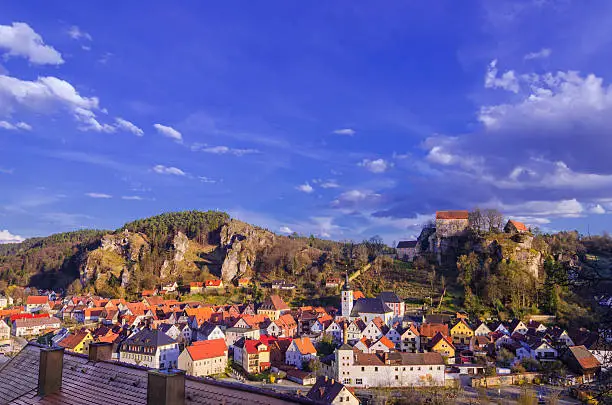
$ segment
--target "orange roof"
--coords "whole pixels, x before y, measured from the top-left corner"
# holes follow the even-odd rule
[[[211,340],[197,341],[191,345],[187,347],[188,352],[193,361],[197,361],[199,360],[227,356],[227,351],[228,349],[224,339],[215,339]]]
[[[316,350],[309,337],[302,337],[301,338],[297,338],[293,340],[297,348],[302,355],[311,354],[315,354],[316,356]]]
[[[450,211],[437,211],[436,214],[436,219],[447,219],[445,220],[454,219],[468,219],[469,217],[469,212],[466,210],[452,210]]]
[[[395,348],[395,345],[385,336],[384,336],[379,339],[379,342],[383,344],[389,348],[391,349]]]
[[[420,335],[430,338],[434,337],[439,331],[443,336],[448,336],[448,325],[442,324],[436,324],[422,323],[420,330]]]
[[[250,278],[241,278],[238,280],[238,284],[241,285],[242,285],[250,283]]]
[[[48,303],[49,301],[48,296],[28,296],[27,299],[26,304],[31,305],[43,305]]]
[[[524,223],[514,220],[509,220],[510,223],[519,231],[528,231],[528,229]]]
[[[85,330],[86,331],[80,331],[75,334],[69,334],[57,344],[60,346],[69,349],[73,349],[81,343],[85,339],[89,336],[89,332]]]
[[[5,317],[13,315],[20,314],[23,309],[24,308],[12,308],[14,309],[10,309],[0,310],[0,317],[4,318]]]
[[[214,310],[210,307],[200,307],[198,308],[186,308],[184,313],[188,316],[195,316],[198,318],[204,318],[209,319],[212,315]]]
[[[365,298],[365,295],[360,291],[354,291],[353,294],[353,299],[356,300]]]
[[[203,282],[190,282],[189,285],[191,287],[201,287],[203,286]]]
[[[291,314],[282,314],[277,320],[278,323],[283,324],[287,327],[293,327],[297,326],[297,324],[295,320]]]
[[[257,326],[262,323],[269,319],[268,317],[262,314],[258,314],[252,315],[246,314],[241,317],[249,326],[254,327],[252,326]]]
[[[601,367],[601,363],[595,357],[584,345],[579,346],[573,346],[569,347],[570,352],[577,361],[582,369],[585,370]]]
[[[105,311],[105,308],[101,307],[95,307],[91,308],[87,308],[84,310],[84,314],[86,317],[89,316],[96,315],[100,316],[103,311]]]
[[[119,334],[111,332],[109,332],[109,333],[105,335],[98,338],[99,343],[100,342],[113,343],[119,335]]]
[[[205,281],[205,285],[208,287],[220,287],[222,282],[223,281],[219,279],[215,279],[213,280],[207,280]]]
[[[151,296],[155,295],[156,291],[154,290],[143,290],[141,294],[143,297],[146,296]]]

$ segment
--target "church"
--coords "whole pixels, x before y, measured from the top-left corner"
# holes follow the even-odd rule
[[[381,293],[377,298],[364,298],[354,299],[354,293],[349,284],[348,274],[346,274],[344,284],[341,295],[341,316],[351,321],[359,318],[363,320],[366,324],[375,318],[379,317],[383,320],[385,324],[389,325],[396,321],[403,319],[405,311],[403,303],[395,293],[389,292]]]

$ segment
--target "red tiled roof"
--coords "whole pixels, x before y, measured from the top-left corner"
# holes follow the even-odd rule
[[[395,345],[385,336],[384,336],[379,339],[379,342],[383,344],[389,348],[391,349],[395,348]]]
[[[436,219],[468,219],[470,213],[466,210],[451,210],[449,211],[437,211],[436,214]]]
[[[88,331],[80,331],[72,335],[72,333],[68,335],[57,344],[60,346],[69,349],[73,349],[85,339],[88,337]]]
[[[255,340],[247,339],[244,344],[245,351],[250,354],[254,354],[259,352],[258,347],[263,344],[266,348],[266,349],[261,351],[268,351],[269,347],[260,341],[259,340]]]
[[[26,304],[31,305],[43,305],[48,303],[49,301],[48,296],[28,296],[26,302]]]
[[[354,291],[353,294],[353,299],[356,300],[365,298],[365,295],[360,291]]]
[[[19,319],[25,319],[44,318],[48,318],[52,317],[50,315],[45,313],[41,314],[21,313],[17,314],[15,314],[10,316],[10,322],[12,322]]]
[[[220,287],[223,280],[217,279],[214,280],[207,280],[205,281],[205,285],[208,287]]]
[[[297,348],[302,355],[311,354],[316,354],[316,350],[309,337],[301,337],[301,338],[297,338],[293,340]]]
[[[188,352],[193,361],[226,356],[228,349],[224,339],[214,339],[212,340],[196,341],[191,345],[187,347]]]
[[[430,338],[434,337],[439,331],[443,336],[448,336],[448,325],[442,324],[436,324],[422,323],[420,330],[420,335]]]
[[[527,231],[528,229],[524,223],[517,221],[513,220],[509,220],[509,224],[510,223],[519,231]]]
[[[191,282],[190,281],[189,286],[193,288],[194,287],[201,287],[203,286],[203,282]]]
[[[601,364],[585,346],[570,346],[569,349],[574,358],[577,360],[583,370],[589,370],[595,368],[601,367]]]

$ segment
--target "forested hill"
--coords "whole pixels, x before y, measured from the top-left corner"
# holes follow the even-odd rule
[[[134,296],[142,290],[169,281],[190,282],[222,277],[227,284],[235,283],[240,276],[254,278],[262,282],[280,278],[302,285],[309,284],[315,291],[326,277],[339,276],[347,267],[362,266],[374,258],[383,246],[381,240],[355,245],[323,240],[312,237],[282,236],[265,229],[234,220],[227,213],[215,211],[186,211],[164,214],[131,222],[114,231],[83,230],[30,239],[18,244],[0,245],[0,292],[8,285],[32,286],[42,288],[80,290],[84,288],[98,294],[110,296]]]

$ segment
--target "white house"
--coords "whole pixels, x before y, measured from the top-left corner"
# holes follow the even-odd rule
[[[390,329],[384,324],[382,318],[376,317],[369,322],[366,327],[363,331],[361,336],[372,341],[377,340],[386,334]]]
[[[159,324],[158,329],[174,340],[178,340],[178,339],[181,334],[181,333],[177,326],[173,324]]]
[[[316,358],[316,351],[309,337],[302,337],[301,338],[297,338],[292,341],[286,352],[286,358],[285,363],[291,365],[298,367],[296,368],[302,369],[304,363],[308,362],[312,359]]]
[[[197,340],[204,340],[225,339],[226,336],[219,326],[211,323],[206,322],[198,329]]]
[[[199,341],[185,348],[178,358],[178,368],[185,370],[187,374],[200,377],[205,376],[219,374],[225,371],[228,360],[228,349],[223,339],[215,339],[209,340]]]
[[[0,346],[10,343],[11,329],[4,321],[0,319]]]
[[[475,327],[474,334],[476,336],[490,336],[488,335],[492,332],[488,326],[484,322],[480,322],[476,328]]]
[[[177,369],[178,365],[179,350],[178,343],[161,331],[148,329],[144,329],[125,340],[121,345],[119,352],[119,361],[138,365],[156,369],[172,367]]]
[[[360,401],[356,398],[354,394],[338,381],[326,376],[322,376],[317,378],[316,382],[306,395],[306,397],[318,403],[322,403],[336,405],[359,405]]]
[[[386,334],[385,333],[385,337],[389,339],[395,346],[396,348],[400,348],[401,338],[401,332],[400,334],[401,329],[400,328],[399,332],[397,328],[390,328]]]
[[[28,296],[26,300],[26,311],[31,313],[36,312],[46,312],[50,309],[48,296],[44,295],[45,296]]]
[[[355,342],[361,340],[362,334],[365,329],[367,325],[360,319],[355,319],[348,325],[347,330],[347,338],[349,342]]]
[[[0,309],[3,309],[11,305],[13,305],[13,301],[12,297],[8,296],[8,297],[0,295]]]
[[[49,330],[58,330],[61,326],[61,322],[58,318],[53,317],[49,318],[40,318],[18,319],[13,322],[12,333],[16,336],[24,337],[39,336],[43,332]]]
[[[421,343],[420,335],[418,330],[414,324],[411,324],[409,327],[402,331],[400,342],[400,350],[404,352],[411,352],[415,353],[420,351],[421,347],[420,343]]]
[[[547,342],[543,340],[539,342],[531,345],[531,356],[536,359],[542,361],[551,361],[555,360],[558,356],[558,351]]]
[[[433,352],[423,353],[407,353],[394,351],[387,353],[363,353],[356,351],[350,346],[345,344],[336,350],[333,368],[335,374],[334,378],[349,386],[365,388],[370,387],[400,387],[445,386],[445,365],[442,356],[438,353]]]
[[[343,338],[344,320],[339,320],[341,321],[336,320],[329,325],[325,331],[325,334],[332,336],[335,342],[340,344],[343,340]]]

